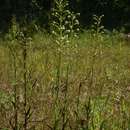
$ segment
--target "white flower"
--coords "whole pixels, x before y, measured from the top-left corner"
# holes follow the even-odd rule
[[[65,30],[65,26],[62,26],[61,29],[64,30]]]
[[[73,36],[77,38],[78,37],[77,34],[73,34],[75,35]]]
[[[62,36],[61,39],[62,40],[64,40],[66,38]]]
[[[78,31],[79,31],[79,28],[75,29]]]
[[[55,31],[52,31],[52,34],[56,34]]]
[[[54,22],[53,20],[53,24],[56,24],[55,20]]]
[[[66,16],[69,18],[71,18],[71,15]]]
[[[57,12],[53,15],[55,16],[56,15],[57,17],[58,13]]]
[[[68,41],[67,39],[66,43],[70,43],[69,39]]]
[[[70,30],[66,30],[66,33],[70,33]]]
[[[79,22],[76,18],[75,23],[75,25],[79,25]]]
[[[77,13],[77,16],[80,16],[80,13]]]
[[[65,20],[65,24],[68,24],[70,22],[66,21]]]
[[[71,18],[74,20],[76,18],[75,15]]]
[[[66,10],[66,13],[70,14],[70,11],[68,10]]]

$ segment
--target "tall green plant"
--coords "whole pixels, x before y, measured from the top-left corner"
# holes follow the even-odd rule
[[[100,57],[102,54],[102,44],[104,37],[103,38],[104,30],[104,26],[102,24],[102,20],[104,16],[104,15],[99,16],[95,15],[93,15],[93,23],[91,29],[92,27],[92,35],[94,39],[94,41],[96,41],[99,45]]]
[[[68,99],[67,98],[68,82],[68,78],[69,70],[68,70],[70,62],[70,53],[74,51],[77,47],[77,44],[73,42],[72,42],[75,37],[77,37],[77,33],[79,32],[79,23],[78,18],[79,14],[75,14],[75,13],[70,11],[68,5],[69,5],[68,0],[55,0],[54,5],[55,5],[53,9],[52,10],[50,23],[50,28],[52,35],[54,43],[53,46],[54,46],[56,51],[57,60],[56,71],[57,69],[56,77],[56,81],[54,89],[55,102],[54,109],[54,124],[53,129],[57,129],[60,127],[59,124],[60,119],[62,119],[62,127],[61,125],[62,130],[64,130],[67,124],[67,115],[66,115],[68,110],[67,109]],[[62,102],[60,101],[59,96],[60,82],[61,78],[62,60],[64,54],[66,56],[68,60],[67,63],[67,71],[65,87],[66,90],[64,94],[64,101]]]
[[[55,6],[52,10],[51,17],[51,32],[55,41],[55,42],[57,46],[58,51],[63,51],[60,49],[64,49],[62,48],[66,47],[71,44],[70,42],[72,38],[77,36],[76,34],[79,30],[79,22],[77,18],[78,15],[79,17],[79,13],[75,14],[75,13],[70,11],[68,8],[69,3],[68,2],[67,0],[55,0]]]
[[[55,5],[53,9],[52,8],[51,18],[51,22],[50,27],[51,31],[54,41],[54,45],[52,45],[56,47],[56,53],[58,62],[57,63],[57,72],[56,89],[56,94],[58,97],[59,82],[61,66],[61,63],[62,55],[69,55],[71,49],[72,52],[77,45],[76,44],[72,44],[72,38],[78,36],[76,35],[79,30],[79,22],[77,18],[77,16],[80,14],[75,14],[75,13],[70,11],[68,7],[69,4],[67,0],[55,0]]]
[[[13,98],[14,100],[12,102],[14,110],[14,124],[12,124],[12,126],[14,130],[18,130],[19,121],[18,120],[18,92],[17,77],[18,79],[17,74],[18,71],[17,66],[17,55],[15,49],[16,45],[15,43],[17,40],[17,38],[16,38],[18,34],[19,30],[19,26],[16,21],[16,17],[14,16],[13,15],[11,22],[11,28],[10,26],[9,33],[7,35],[8,39],[10,42],[10,44],[8,46],[10,50],[11,57],[13,64],[12,62],[13,74],[13,80],[12,84],[13,88]]]
[[[29,85],[30,80],[28,77],[28,52],[29,44],[31,40],[31,38],[29,34],[26,33],[28,33],[27,29],[23,28],[20,28],[19,25],[18,25],[15,17],[13,17],[12,20],[12,24],[8,34],[7,33],[8,40],[9,38],[9,43],[8,48],[9,46],[10,51],[13,61],[13,84],[13,93],[14,97],[13,98],[14,100],[12,101],[14,110],[14,119],[9,122],[11,122],[10,124],[14,130],[17,130],[21,128],[19,127],[23,127],[24,130],[27,130],[28,128],[28,120],[30,119],[31,115],[31,109],[30,105],[28,101],[28,95]],[[20,120],[22,120],[19,115],[23,115],[25,117],[23,117],[24,122]],[[21,71],[22,73],[20,75],[19,70],[21,69],[23,71]],[[20,88],[21,85],[20,80],[22,83],[22,88]],[[20,95],[23,99],[21,102]],[[20,89],[23,93],[19,94],[20,93]],[[18,67],[18,65],[20,61],[20,65]],[[22,112],[20,111],[21,109],[22,111]],[[22,124],[21,126],[19,125]],[[17,50],[18,49],[20,50]]]
[[[99,16],[95,15],[93,15],[93,20],[92,31],[94,34],[94,36],[99,36],[99,35],[104,33],[104,26],[102,24],[102,20],[104,16],[104,15]]]

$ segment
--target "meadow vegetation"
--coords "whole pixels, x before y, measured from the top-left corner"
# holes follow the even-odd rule
[[[114,30],[110,32],[105,29],[101,24],[102,16],[93,16],[94,23],[90,29],[81,31],[79,29],[78,19],[79,15],[66,9],[68,3],[61,0],[57,0],[56,7],[52,11],[52,19],[50,19],[51,25],[51,34],[46,32],[38,31],[32,35],[27,29],[23,28],[21,29],[17,24],[14,17],[12,21],[12,25],[7,35],[0,40],[0,116],[0,129],[5,130],[111,130],[130,130],[130,63],[129,58],[130,60],[130,42],[124,38],[121,32]]]

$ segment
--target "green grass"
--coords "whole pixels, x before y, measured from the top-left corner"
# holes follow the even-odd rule
[[[28,81],[27,86],[27,107],[31,108],[32,116],[29,118],[28,127],[33,129],[50,130],[48,129],[57,130],[120,130],[130,130],[130,109],[130,96],[129,98],[130,90],[129,91],[130,83],[130,47],[126,41],[120,38],[120,34],[105,34],[95,39],[89,32],[85,32],[77,39],[73,39],[73,42],[78,44],[78,48],[76,50],[72,49],[67,54],[63,51],[61,57],[60,75],[57,77],[58,63],[58,56],[51,36],[43,33],[39,33],[34,36],[31,44],[28,45],[27,64],[27,77]],[[22,74],[23,76],[22,48],[16,41],[10,45],[13,50],[14,51],[10,51],[9,46],[10,43],[1,40],[0,51],[0,98],[0,120],[0,127],[11,129],[10,122],[14,125],[13,114],[13,105],[11,105],[11,101],[13,101],[13,85],[15,81],[18,89],[18,114],[19,112],[18,124],[19,128],[23,126],[23,81]],[[16,58],[15,60],[16,68],[14,68],[14,60],[12,56],[12,52],[15,54]],[[14,69],[17,70],[17,78],[14,82]],[[57,81],[58,83],[58,98],[56,98],[56,91]],[[10,106],[8,108],[2,106]]]

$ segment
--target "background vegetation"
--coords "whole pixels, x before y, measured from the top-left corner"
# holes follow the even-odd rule
[[[92,23],[92,18],[93,14],[97,15],[101,15],[104,14],[105,16],[103,22],[105,26],[105,27],[110,29],[116,27],[120,27],[124,26],[129,29],[130,27],[129,23],[130,21],[130,1],[128,0],[82,0],[69,0],[70,4],[70,9],[76,12],[82,13],[81,14],[80,20],[82,25],[86,27]],[[23,18],[27,17],[28,22],[33,21],[34,21],[42,26],[46,27],[48,24],[51,9],[54,7],[54,0],[8,0],[1,0],[0,3],[0,24],[3,26],[0,26],[2,30],[3,28],[5,31],[8,27],[11,19],[14,14],[17,18],[17,22],[18,20],[20,22]]]

